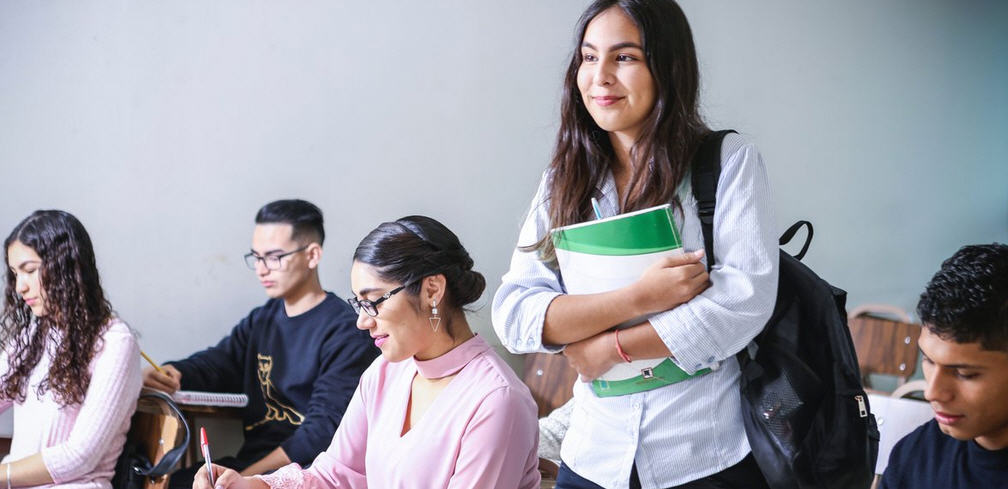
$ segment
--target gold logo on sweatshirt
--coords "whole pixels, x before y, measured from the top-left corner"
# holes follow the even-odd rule
[[[288,422],[294,425],[301,425],[304,420],[304,416],[293,408],[279,401],[275,396],[276,391],[271,380],[271,372],[273,364],[272,356],[257,354],[258,364],[258,369],[257,374],[264,401],[266,408],[266,414],[263,419],[251,425],[245,427],[245,430],[249,430],[271,421]]]

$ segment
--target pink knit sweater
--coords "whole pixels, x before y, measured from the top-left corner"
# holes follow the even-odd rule
[[[37,487],[76,489],[110,489],[115,463],[122,449],[141,386],[141,373],[137,340],[127,325],[116,318],[104,334],[102,347],[90,364],[91,380],[82,404],[60,407],[50,390],[40,397],[36,393],[36,387],[48,372],[51,360],[50,351],[46,350],[31,376],[25,402],[17,403],[0,398],[0,412],[14,406],[14,425],[11,452],[3,461],[15,461],[41,452],[46,467],[54,480],[54,484]],[[6,352],[0,352],[0,375],[4,375],[9,367]]]

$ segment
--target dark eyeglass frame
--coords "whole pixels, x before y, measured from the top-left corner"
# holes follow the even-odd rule
[[[292,251],[274,255],[260,256],[253,252],[243,255],[244,262],[250,270],[255,270],[257,262],[262,262],[267,269],[272,271],[279,270],[282,264],[282,259],[293,254],[306,250],[310,245],[310,243]],[[276,263],[272,267],[270,263]]]
[[[393,289],[387,292],[377,299],[373,301],[365,299],[361,300],[354,297],[346,299],[348,303],[358,315],[359,315],[362,310],[370,317],[376,317],[378,314],[377,306],[390,298],[397,293],[403,290],[414,282],[410,282]]]

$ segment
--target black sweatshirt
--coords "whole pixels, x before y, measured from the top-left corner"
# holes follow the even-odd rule
[[[236,458],[246,463],[254,463],[281,445],[292,462],[306,465],[327,448],[364,371],[380,353],[367,333],[355,327],[357,317],[347,303],[330,292],[323,302],[306,312],[294,317],[287,316],[282,299],[272,299],[255,309],[215,346],[194,354],[185,360],[171,362],[182,374],[181,387],[185,390],[246,393],[250,403],[243,410],[244,442]]]
[[[878,489],[1008,489],[1008,449],[989,451],[978,445],[974,440],[959,441],[941,432],[936,420],[930,420],[895,444]]]

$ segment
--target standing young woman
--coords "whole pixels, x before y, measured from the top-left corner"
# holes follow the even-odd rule
[[[0,412],[14,406],[14,430],[10,452],[0,467],[0,486],[14,487],[35,486],[90,489],[110,489],[115,463],[122,449],[141,385],[138,344],[130,328],[116,317],[101,287],[91,240],[81,223],[69,213],[51,210],[35,212],[18,224],[5,241],[7,269],[0,346]]]
[[[216,486],[211,486],[204,468],[196,475],[194,489],[254,489],[382,488],[485,488],[530,489],[539,487],[536,407],[527,388],[485,342],[470,329],[463,308],[479,298],[486,284],[482,275],[472,270],[473,261],[454,233],[432,218],[412,216],[381,224],[364,238],[355,251],[350,280],[354,296],[348,301],[359,314],[357,327],[368,331],[383,354],[365,372],[328,450],[317,457],[307,471],[292,463],[270,475],[242,478],[237,472],[214,465]]]
[[[492,322],[503,343],[513,352],[562,351],[586,381],[597,377],[618,363],[630,359],[669,358],[687,378],[656,389],[614,397],[597,397],[584,382],[575,385],[575,407],[561,452],[562,462],[557,487],[656,488],[765,487],[747,442],[740,411],[738,366],[733,357],[760,331],[773,310],[778,274],[776,235],[768,182],[762,159],[753,145],[730,133],[723,142],[714,229],[716,264],[708,278],[703,261],[703,239],[688,178],[692,155],[709,131],[698,113],[698,65],[690,29],[682,10],[671,0],[600,0],[590,5],[578,24],[575,53],[566,74],[561,125],[552,162],[546,171],[520,235],[511,266],[494,298]],[[592,295],[567,295],[553,258],[549,229],[594,219],[591,198],[595,197],[604,217],[670,203],[686,249],[696,251],[654,265],[629,287]],[[651,314],[650,319],[615,332],[613,326]]]

